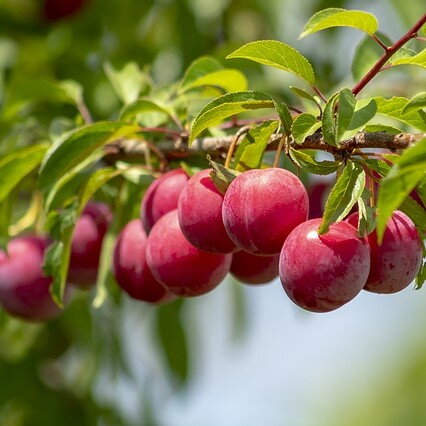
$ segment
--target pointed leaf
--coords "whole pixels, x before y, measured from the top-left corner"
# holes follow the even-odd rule
[[[339,221],[345,218],[362,194],[365,186],[365,173],[361,166],[350,161],[348,161],[342,173],[329,194],[326,204],[322,222],[318,230],[319,235],[326,232],[331,224]]]
[[[422,50],[422,51],[415,55],[410,57],[410,56],[399,59],[396,60],[391,62],[392,66],[405,65],[416,65],[423,68],[426,68],[426,48]]]
[[[311,84],[315,84],[315,76],[311,65],[308,60],[295,49],[288,45],[279,41],[271,40],[265,40],[263,41],[257,41],[246,44],[227,56],[227,59],[236,58],[243,58],[290,72]]]
[[[426,108],[426,92],[422,92],[417,94],[403,107],[402,113],[405,113],[411,111],[416,111],[420,109]]]
[[[0,202],[2,202],[16,186],[20,181],[37,167],[39,166],[48,148],[48,144],[39,144],[15,150],[1,159],[0,162]]]
[[[247,90],[248,86],[248,82],[246,78],[243,73],[238,70],[234,69],[221,69],[205,75],[200,77],[185,87],[185,91],[191,89],[204,86],[216,86],[221,88],[227,92],[235,92]]]
[[[374,34],[378,29],[378,22],[376,18],[373,14],[357,10],[347,10],[339,8],[329,8],[320,11],[313,15],[305,26],[299,38],[303,38],[307,35],[314,33],[321,30],[333,27],[350,27],[358,29],[370,35]]]
[[[317,161],[310,155],[302,151],[299,151],[292,148],[290,151],[290,155],[293,160],[297,164],[305,171],[313,174],[322,175],[327,175],[336,172],[341,165],[341,162],[333,161]]]
[[[235,156],[236,158],[236,169],[239,171],[243,171],[260,167],[265,149],[268,145],[272,135],[276,130],[278,126],[278,121],[267,121],[255,127],[246,134],[237,151]]]
[[[354,114],[356,104],[356,100],[350,89],[343,89],[339,92],[338,103],[338,113],[337,120],[336,139],[339,143],[349,126],[350,127]]]
[[[202,56],[202,57],[195,59],[189,66],[186,71],[182,80],[181,86],[181,90],[184,91],[188,89],[195,82],[199,79],[209,74],[224,68],[217,60],[212,57],[208,56]]]
[[[139,127],[118,122],[99,122],[94,124],[82,127],[68,134],[52,145],[45,156],[40,170],[39,181],[39,188],[45,196],[58,180],[68,171],[72,169],[88,157],[97,150],[111,141],[122,137],[129,136],[138,131]]]
[[[339,93],[336,93],[329,99],[324,109],[322,120],[322,129],[324,140],[328,145],[337,146],[336,135],[336,121],[334,112]]]
[[[305,113],[301,113],[303,114],[298,115],[294,121],[292,125],[291,131],[294,139],[296,143],[300,144],[304,141],[307,136],[312,135],[315,131],[321,127],[321,122],[317,120],[317,118],[311,114]]]
[[[209,154],[207,157],[209,164],[212,169],[210,175],[215,185],[219,191],[224,195],[230,184],[240,173],[236,171],[226,168],[220,164],[211,160]]]
[[[147,99],[140,99],[125,106],[120,113],[120,119],[124,121],[131,121],[139,115],[143,113],[153,112],[162,113],[170,117],[170,111],[166,107],[162,106],[157,103]]]
[[[358,234],[360,238],[364,238],[372,232],[373,232],[376,226],[375,215],[376,208],[369,206],[370,191],[364,189],[362,196],[358,200]]]
[[[282,127],[284,133],[288,136],[291,134],[291,128],[293,121],[290,111],[286,104],[284,102],[274,99],[274,106],[279,115]]]
[[[237,92],[224,95],[214,100],[205,106],[198,115],[192,124],[189,141],[191,142],[203,131],[209,127],[217,125],[226,118],[235,115],[239,113],[262,108],[273,108],[274,106],[272,99],[267,95],[260,92],[250,91],[245,92]]]

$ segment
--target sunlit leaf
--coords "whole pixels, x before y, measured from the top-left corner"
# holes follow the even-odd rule
[[[313,15],[305,26],[299,38],[303,38],[307,35],[314,33],[321,30],[333,27],[350,27],[358,29],[370,35],[374,34],[378,29],[378,22],[376,18],[373,14],[367,12],[356,10],[347,10],[339,8],[329,8],[320,11]]]
[[[326,175],[331,174],[337,171],[341,165],[341,162],[335,161],[316,161],[314,157],[305,152],[296,150],[294,149],[290,149],[290,155],[295,162],[305,171],[313,174],[322,175]]]
[[[314,115],[307,113],[303,113],[298,115],[293,122],[291,130],[294,139],[296,143],[301,144],[305,140],[307,136],[312,135],[315,131],[321,127],[321,121],[318,121]]]
[[[282,42],[273,40],[264,40],[262,41],[257,41],[246,44],[227,56],[227,59],[236,58],[242,58],[287,71],[292,73],[311,84],[315,83],[315,77],[313,69],[309,61],[294,48]]]

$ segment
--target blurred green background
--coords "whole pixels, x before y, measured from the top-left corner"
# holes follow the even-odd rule
[[[90,297],[81,292],[62,316],[46,325],[27,325],[0,312],[0,425],[163,425],[168,426],[335,425],[426,425],[426,343],[422,327],[426,317],[424,292],[407,291],[391,299],[365,294],[342,310],[324,317],[301,313],[288,303],[278,283],[260,289],[244,288],[238,283],[227,282],[216,291],[199,299],[155,309],[118,295],[99,310],[90,309]],[[83,85],[85,102],[95,119],[113,118],[121,104],[105,74],[103,65],[109,61],[116,69],[133,60],[161,86],[179,79],[192,60],[207,53],[223,59],[229,52],[247,42],[259,39],[278,39],[293,45],[310,59],[319,77],[318,85],[325,93],[345,84],[352,85],[351,58],[361,35],[351,30],[333,29],[297,42],[303,24],[316,11],[326,7],[360,8],[377,14],[382,31],[395,40],[425,11],[424,2],[416,0],[337,1],[317,0],[86,0],[72,16],[60,18],[56,9],[47,10],[45,0],[0,0],[0,150],[6,152],[11,141],[32,140],[52,129],[52,123],[59,118],[73,120],[77,114],[72,107],[54,102],[46,85],[48,81],[72,79]],[[384,96],[411,95],[425,86],[425,74],[406,68],[378,76],[372,90]],[[288,75],[240,60],[231,64],[245,72],[252,87],[291,97],[286,88],[293,81]],[[20,104],[12,119],[7,106]]]

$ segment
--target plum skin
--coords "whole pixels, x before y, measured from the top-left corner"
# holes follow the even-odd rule
[[[223,201],[222,213],[224,224],[228,234],[238,248],[253,254],[264,255],[273,255],[279,253],[288,234],[298,225],[307,219],[309,207],[308,195],[301,181],[289,171],[278,168],[271,168],[267,169],[254,169],[243,173],[235,178],[228,188]]]
[[[170,301],[174,298],[153,276],[146,262],[146,254],[147,236],[143,229],[139,219],[134,219],[125,226],[119,235],[114,249],[113,260],[113,269],[114,275],[119,286],[131,297],[137,300],[158,304]]]
[[[269,283],[277,277],[279,272],[279,255],[269,256],[257,256],[243,251],[239,251],[233,254],[233,258],[230,270],[231,274],[241,282],[246,284],[257,285]]]
[[[103,240],[112,219],[112,214],[108,206],[103,203],[93,202],[89,202],[84,209],[83,213],[77,221],[73,234],[71,250],[70,263],[68,274],[68,281],[78,287],[85,289],[90,288],[96,281],[100,258]]]
[[[147,252],[146,256],[148,265],[155,278],[170,292],[178,296],[190,297],[205,294],[217,286],[225,277],[229,271],[233,255],[209,252],[198,249],[188,242],[184,236],[179,226],[177,210],[173,210],[162,217],[154,226],[148,237]]]
[[[222,216],[222,210],[223,196],[216,187],[210,175],[211,169],[207,169],[199,172],[190,178],[187,184],[180,194],[178,205],[178,215],[180,227],[184,235],[192,245],[203,250],[222,253],[229,253],[237,250],[236,246],[233,241],[229,238],[224,226]]]
[[[28,321],[38,322],[48,320],[58,315],[61,311],[59,307],[55,304],[50,294],[49,289],[52,279],[44,274],[42,267],[44,253],[50,242],[45,238],[29,235],[15,238],[8,243],[8,254],[2,251],[0,253],[0,303],[7,312],[12,315]]]
[[[141,204],[140,215],[143,226],[146,233],[149,234],[156,221],[160,219],[166,213],[177,208],[179,197],[181,192],[188,182],[189,177],[183,169],[175,169],[166,173],[152,182],[145,193]]]
[[[314,312],[329,312],[342,306],[354,298],[361,291],[365,284],[370,270],[370,254],[368,246],[364,240],[357,237],[357,229],[346,222],[339,222],[331,225],[328,232],[322,235],[318,235],[317,231],[322,219],[312,219],[297,226],[288,237],[283,246],[280,257],[280,277],[284,290],[293,302],[304,309]]]
[[[420,268],[422,260],[422,249],[420,240],[415,225],[407,215],[400,211],[395,211],[387,224],[384,234],[382,243],[379,247],[377,240],[377,234],[375,230],[365,238],[370,248],[371,265],[370,272],[364,289],[368,291],[383,294],[389,294],[401,291],[409,285],[415,278]],[[355,213],[347,218],[347,222],[357,227],[358,219],[358,213]]]

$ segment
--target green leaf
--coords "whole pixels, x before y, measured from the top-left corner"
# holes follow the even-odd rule
[[[143,86],[146,81],[146,77],[135,62],[128,62],[121,70],[117,70],[108,62],[104,64],[105,72],[109,80],[117,95],[124,104],[128,104],[132,102],[136,101]]]
[[[220,164],[212,161],[209,155],[206,156],[212,169],[210,175],[215,185],[219,191],[224,195],[230,184],[240,173],[236,171],[226,168]]]
[[[305,26],[299,38],[299,39],[321,30],[333,27],[350,27],[358,29],[370,35],[374,34],[378,29],[378,22],[376,18],[373,14],[357,10],[347,10],[339,8],[329,8],[320,11],[313,15]]]
[[[376,114],[377,110],[377,105],[374,99],[366,100],[357,101],[355,110],[353,114],[351,122],[348,128],[350,134],[346,133],[343,138],[347,138],[354,134],[361,128],[367,124]]]
[[[358,82],[372,67],[383,53],[383,49],[374,39],[367,35],[357,46],[355,52],[352,63],[352,69],[351,67],[353,78]],[[390,46],[392,43],[390,39],[386,36],[378,32],[376,35],[385,44]]]
[[[236,58],[243,58],[290,72],[311,84],[315,84],[315,75],[312,67],[308,60],[296,50],[292,47],[279,41],[271,40],[264,40],[262,41],[257,41],[246,44],[227,56],[227,59]]]
[[[237,92],[224,95],[212,101],[203,108],[194,121],[191,128],[189,142],[191,142],[203,131],[209,127],[217,125],[226,118],[235,115],[239,113],[262,108],[273,108],[274,104],[271,98],[267,95],[260,92],[250,91],[245,92]]]
[[[426,48],[417,54],[413,56],[405,57],[391,62],[392,66],[405,65],[415,65],[419,66],[423,68],[426,68]]]
[[[313,134],[317,129],[321,127],[321,122],[317,120],[317,119],[314,115],[307,113],[303,113],[298,115],[294,121],[292,125],[291,132],[296,143],[300,144],[304,141],[306,137]]]
[[[129,136],[138,131],[138,126],[130,125],[118,122],[99,122],[94,124],[82,127],[66,135],[51,146],[44,158],[41,166],[39,178],[39,187],[46,198],[48,192],[61,177],[67,172],[75,167],[97,150],[111,141],[127,136]]]
[[[425,206],[426,206],[426,176],[424,176],[416,188],[416,190],[420,198]]]
[[[314,103],[316,105],[318,105],[318,103],[314,96],[302,89],[292,86],[288,87],[299,97],[310,101]]]
[[[400,156],[382,181],[379,189],[377,206],[378,208],[377,227],[378,241],[381,242],[388,221],[392,214],[403,202],[409,194],[423,177],[426,169],[426,139],[423,139],[414,145],[406,150],[403,155]]]
[[[243,73],[238,70],[234,69],[221,69],[200,77],[194,81],[189,84],[185,86],[185,91],[195,88],[205,86],[216,86],[222,88],[226,92],[234,92],[243,91],[247,90],[248,86],[248,82],[246,78]]]
[[[409,125],[414,127],[422,131],[426,131],[426,115],[421,113],[420,111],[411,111],[403,112],[404,108],[410,101],[403,97],[393,97],[389,99],[386,99],[382,97],[375,97],[374,99],[377,105],[377,114],[384,115],[395,119]]]
[[[336,138],[337,142],[340,142],[347,129],[350,127],[354,114],[356,104],[356,100],[350,89],[343,89],[339,92],[338,103],[338,114],[337,119]]]
[[[394,62],[401,59],[405,59],[410,58],[416,55],[416,52],[411,49],[405,47],[401,47],[403,48],[398,49],[391,57],[387,63],[393,65]]]
[[[203,56],[196,59],[190,64],[185,73],[182,80],[181,87],[181,91],[185,91],[195,82],[201,78],[216,71],[224,69],[223,67],[217,60],[212,57],[208,56]]]
[[[184,385],[188,379],[190,362],[189,358],[188,341],[185,329],[182,322],[182,312],[184,305],[183,298],[172,303],[158,307],[155,326],[159,345],[162,351],[168,368],[174,378],[180,386]]]
[[[323,115],[322,120],[322,129],[324,140],[328,145],[337,146],[336,135],[336,121],[334,112],[339,93],[336,93],[329,99],[325,106]]]
[[[377,124],[372,124],[365,125],[364,130],[366,132],[384,132],[395,135],[401,133],[401,130],[395,127],[387,125]]]
[[[7,197],[14,188],[18,185],[20,181],[37,167],[39,166],[48,148],[48,144],[39,144],[15,150],[0,160],[0,203]]]
[[[9,227],[11,223],[13,208],[14,194],[10,193],[0,204],[0,249],[3,251],[7,251],[7,247],[9,240]]]
[[[375,215],[376,208],[369,206],[370,191],[365,188],[361,196],[358,200],[358,237],[363,238],[373,232],[376,226]]]
[[[235,156],[236,158],[235,164],[236,164],[235,168],[239,171],[244,171],[246,170],[260,167],[265,149],[268,145],[272,135],[276,130],[278,126],[278,121],[266,121],[251,129],[245,136],[243,140],[240,144]]]
[[[83,87],[77,82],[73,80],[63,80],[58,83],[58,85],[64,92],[67,97],[76,105],[80,104],[83,100]]]
[[[319,235],[328,231],[330,225],[345,218],[362,194],[365,186],[365,173],[361,166],[349,160],[346,165],[336,183],[329,194],[326,204],[322,222],[318,230]]]
[[[54,240],[45,253],[45,258],[43,268],[46,275],[52,277],[52,283],[50,289],[51,294],[53,299],[58,306],[64,308],[63,300],[71,252],[71,247],[72,237],[76,221],[78,217],[78,202],[75,201],[63,209],[59,212],[52,212],[48,217],[47,228]]]
[[[426,210],[421,206],[412,198],[409,195],[402,203],[398,208],[403,212],[412,220],[416,227],[420,235],[422,235],[423,239],[426,235]]]
[[[416,111],[423,108],[426,108],[426,92],[422,92],[417,94],[405,105],[405,106],[402,111],[402,113],[405,113],[411,111]]]
[[[293,118],[292,117],[289,109],[285,103],[276,99],[274,99],[274,106],[280,118],[281,123],[284,134],[285,133],[288,137],[291,133],[291,127],[293,122]]]
[[[293,160],[297,164],[304,170],[310,173],[320,175],[327,175],[336,172],[341,165],[341,162],[333,161],[316,161],[315,158],[307,153],[290,148],[290,155]]]
[[[147,99],[140,99],[129,104],[125,105],[120,114],[120,119],[124,121],[132,121],[137,118],[140,114],[151,112],[155,112],[164,114],[170,117],[171,113],[167,108]]]

